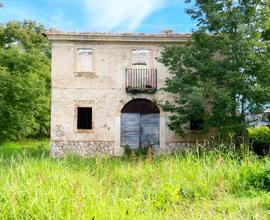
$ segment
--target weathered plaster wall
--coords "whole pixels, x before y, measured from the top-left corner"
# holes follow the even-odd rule
[[[169,75],[168,71],[161,63],[157,62],[155,58],[160,56],[160,54],[163,49],[163,45],[156,43],[127,43],[103,42],[105,43],[85,42],[79,43],[74,41],[53,43],[52,48],[52,102],[51,131],[52,155],[57,156],[62,156],[66,150],[80,154],[100,154],[101,152],[113,155],[122,155],[122,150],[120,147],[120,122],[121,110],[125,104],[134,98],[146,98],[150,100],[161,101],[173,98],[160,89],[164,86],[165,80]],[[151,51],[152,61],[150,68],[156,68],[158,71],[158,91],[153,94],[137,94],[135,95],[125,92],[125,69],[132,67],[132,49],[148,49]],[[76,130],[76,106],[92,107],[93,111],[93,130],[89,132],[83,133]],[[76,59],[76,53],[78,48],[89,48],[93,50],[93,71],[85,73],[77,72]],[[165,126],[168,120],[165,113],[161,111],[161,140],[161,149],[165,151],[171,146],[183,141]],[[184,141],[189,141],[189,136]]]

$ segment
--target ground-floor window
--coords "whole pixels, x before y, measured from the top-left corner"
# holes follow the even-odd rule
[[[92,108],[90,107],[77,107],[77,129],[82,130],[91,130],[92,128]]]
[[[204,120],[202,118],[196,119],[198,118],[191,118],[190,121],[190,130],[193,131],[200,131],[204,129]]]

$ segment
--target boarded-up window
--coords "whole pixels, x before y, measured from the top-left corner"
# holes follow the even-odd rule
[[[88,107],[78,107],[77,110],[77,129],[92,129],[92,108]]]
[[[132,52],[132,62],[133,68],[141,69],[148,68],[146,67],[150,68],[151,56],[150,50],[148,49],[133,49]]]
[[[77,70],[80,72],[89,72],[93,71],[93,50],[91,49],[78,49],[77,52]]]

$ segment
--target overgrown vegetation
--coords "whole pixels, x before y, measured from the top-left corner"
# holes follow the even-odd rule
[[[270,153],[270,128],[266,126],[261,126],[263,127],[252,127],[248,128],[249,137],[252,143],[254,151],[259,155],[263,156],[266,155]]]
[[[5,24],[0,24],[0,141],[8,139],[18,139],[18,138],[47,136],[49,134],[50,114],[50,45],[48,40],[41,34],[45,31],[44,27],[32,21],[18,22],[13,21]]]
[[[144,158],[148,156],[152,157],[154,153],[154,150],[152,146],[151,145],[147,146],[140,145],[138,148],[139,149],[132,149],[128,146],[130,145],[125,145],[121,147],[125,148],[124,149],[124,153],[126,157],[130,159],[136,157]]]
[[[270,0],[250,0],[246,1],[240,0],[224,0],[220,1],[214,0],[205,1],[197,0],[195,1],[187,0],[185,1],[195,5],[187,10],[188,14],[197,21],[197,28],[192,34],[192,42],[186,46],[166,48],[162,55],[161,62],[171,71],[171,77],[167,80],[165,90],[176,95],[174,101],[164,103],[163,108],[164,110],[172,113],[170,117],[170,128],[180,135],[184,136],[189,130],[189,124],[190,120],[204,120],[204,131],[207,132],[211,127],[218,131],[226,137],[230,133],[235,133],[236,135],[245,135],[245,131],[247,124],[245,118],[247,113],[258,113],[262,111],[262,106],[270,101],[270,41],[269,37],[270,23]]]
[[[269,179],[270,162],[268,158],[259,159],[252,155],[248,154],[243,155],[230,152],[217,151],[197,152],[171,156],[161,156],[148,160],[139,159],[129,160],[122,158],[79,158],[72,156],[68,156],[62,159],[53,159],[49,158],[48,142],[7,143],[0,146],[0,219],[163,219],[270,219],[270,183]]]
[[[261,126],[263,127],[252,127],[248,128],[249,138],[253,139],[257,141],[269,143],[270,145],[270,128],[266,126]]]

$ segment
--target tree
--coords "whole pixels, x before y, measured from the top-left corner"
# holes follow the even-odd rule
[[[178,134],[183,136],[188,132],[190,119],[200,120],[202,117],[204,121],[204,131],[208,131],[209,128],[214,128],[224,135],[233,132],[241,135],[247,126],[246,117],[247,112],[260,112],[264,104],[270,101],[270,43],[269,39],[270,21],[270,0],[196,0],[194,6],[186,11],[191,17],[197,21],[197,30],[193,31],[192,36],[192,41],[189,45],[180,47],[166,47],[160,60],[169,69],[171,76],[166,82],[165,91],[175,94],[175,101],[163,103],[163,109],[171,113],[169,127]],[[186,0],[188,4],[192,0]]]
[[[45,30],[43,26],[31,21],[23,22],[10,22],[6,24],[0,24],[0,140],[22,138],[32,136],[39,136],[48,135],[49,131],[50,113],[50,45],[48,41],[42,34]]]

